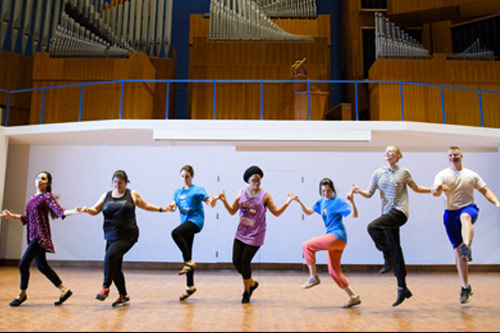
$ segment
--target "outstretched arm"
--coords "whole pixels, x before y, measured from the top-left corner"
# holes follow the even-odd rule
[[[234,215],[238,210],[239,208],[239,199],[241,194],[241,190],[240,190],[237,195],[232,205],[228,205],[230,204],[228,203],[225,195],[225,192],[223,191],[218,195],[220,200],[222,201],[226,209],[230,215]]]
[[[281,207],[277,208],[270,194],[268,193],[267,192],[264,198],[264,202],[266,206],[273,215],[277,217],[281,215],[286,209],[290,204],[294,197],[294,193],[288,193],[288,195],[287,199],[283,205]]]
[[[82,207],[81,211],[90,215],[94,216],[100,213],[104,204],[106,196],[106,193],[103,193],[95,205],[91,207],[87,207],[87,206]]]
[[[498,199],[494,193],[486,186],[478,190],[484,195],[486,199],[497,206],[497,208],[500,208],[500,203]]]
[[[65,209],[64,212],[64,216],[69,216],[79,214],[83,212],[83,208],[81,207],[76,207],[73,209]]]
[[[430,187],[425,187],[417,185],[414,181],[410,181],[408,184],[408,185],[414,192],[419,193],[431,193],[431,191],[432,191]]]
[[[302,209],[303,213],[309,216],[315,213],[314,212],[311,207],[306,207],[297,195],[296,195],[292,198],[297,202],[298,202]]]
[[[15,214],[6,209],[2,210],[2,211],[0,215],[0,218],[8,218],[17,220],[21,220],[21,214]]]
[[[217,201],[220,197],[220,195],[218,195],[211,197],[207,197],[204,201],[204,202],[212,207],[212,208],[215,207]]]
[[[358,212],[357,207],[354,201],[354,195],[352,190],[347,196],[347,199],[350,203],[352,207],[352,214],[353,218],[357,218],[358,216]]]
[[[369,198],[374,194],[366,190],[361,190],[357,185],[353,184],[352,185],[352,189],[351,193],[355,193],[360,194],[364,197],[367,198]]]
[[[133,199],[135,205],[140,208],[147,211],[154,212],[158,212],[163,211],[163,208],[150,203],[144,200],[138,192],[134,190],[131,190],[132,199]]]

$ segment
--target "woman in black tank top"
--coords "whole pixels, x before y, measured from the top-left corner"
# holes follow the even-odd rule
[[[163,212],[164,208],[148,203],[142,198],[138,192],[126,188],[129,182],[127,174],[123,170],[119,170],[114,173],[112,178],[113,184],[113,190],[102,194],[96,204],[92,207],[84,207],[82,210],[90,215],[97,215],[102,211],[104,218],[103,230],[106,241],[106,252],[104,260],[104,278],[101,291],[95,297],[97,300],[104,301],[109,294],[111,284],[114,282],[119,292],[119,297],[112,305],[113,307],[126,305],[131,301],[126,290],[124,276],[122,270],[123,257],[132,247],[138,241],[139,231],[136,221],[135,207],[154,212]]]

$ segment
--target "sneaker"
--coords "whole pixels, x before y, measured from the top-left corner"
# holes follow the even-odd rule
[[[353,306],[358,305],[361,303],[361,300],[359,295],[356,295],[351,297],[348,302],[347,302],[342,306],[345,308],[349,308]]]
[[[411,291],[408,288],[404,287],[405,288],[399,287],[398,289],[398,293],[397,300],[391,305],[394,307],[400,305],[407,297],[408,299],[413,296],[412,295]]]
[[[113,303],[112,302],[112,307],[117,307],[126,305],[130,303],[130,299],[128,295],[120,295],[117,300]]]
[[[181,301],[186,299],[197,291],[196,287],[192,286],[194,287],[188,288],[187,287],[185,291],[179,298]]]
[[[19,298],[17,297],[11,302],[9,304],[10,307],[15,307],[20,306],[25,300],[26,302],[27,296],[26,294],[23,298]]]
[[[102,301],[103,301],[108,297],[110,289],[108,288],[102,288],[100,292],[95,296],[95,299]]]
[[[469,262],[472,261],[472,253],[471,248],[464,243],[462,243],[459,248],[459,253],[462,254],[462,257],[465,262]]]
[[[302,285],[303,290],[304,289],[307,289],[317,285],[320,284],[320,280],[318,276],[317,275],[315,276],[310,277],[310,279]]]
[[[469,302],[471,297],[473,294],[473,292],[471,287],[470,284],[468,288],[461,288],[460,301],[461,304],[465,304]]]

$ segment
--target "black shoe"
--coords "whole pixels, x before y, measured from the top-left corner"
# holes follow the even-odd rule
[[[393,307],[397,306],[403,302],[407,297],[408,299],[413,296],[412,295],[412,294],[408,288],[404,287],[405,288],[398,288],[398,294],[397,299],[392,305]]]
[[[16,307],[20,305],[25,301],[26,301],[27,297],[27,295],[24,296],[24,297],[20,299],[16,297],[13,301],[9,303],[9,306],[14,307]]]
[[[470,284],[468,288],[463,288],[462,286],[460,297],[460,302],[461,304],[465,304],[469,302],[471,297],[473,294]]]
[[[379,274],[383,274],[391,271],[393,267],[392,263],[386,261],[383,266],[378,272]]]
[[[54,303],[54,305],[61,305],[73,294],[71,290],[68,289],[66,293],[65,294],[60,296],[59,300]]]
[[[248,303],[250,302],[250,298],[251,294],[246,292],[244,292],[242,296],[241,304],[242,303]]]
[[[260,285],[259,284],[256,280],[254,286],[250,287],[249,290],[249,297],[250,297],[255,289],[258,289],[256,288]]]

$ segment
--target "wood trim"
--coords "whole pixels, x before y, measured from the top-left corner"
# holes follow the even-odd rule
[[[127,269],[154,269],[177,270],[181,268],[182,262],[124,262],[123,267]],[[307,265],[300,263],[252,263],[252,269],[263,270],[286,270],[307,271]],[[53,267],[97,268],[103,268],[103,261],[86,261],[48,260],[49,264]],[[407,272],[456,272],[456,266],[454,265],[406,265]],[[347,264],[342,266],[343,272],[376,272],[380,269],[380,265],[362,264]],[[233,264],[228,262],[219,262],[217,263],[197,263],[196,270],[234,269]],[[500,265],[496,264],[469,264],[469,272],[500,272]],[[17,266],[20,260],[14,259],[0,259],[0,266]],[[318,271],[327,272],[328,268],[326,264],[317,264]]]

